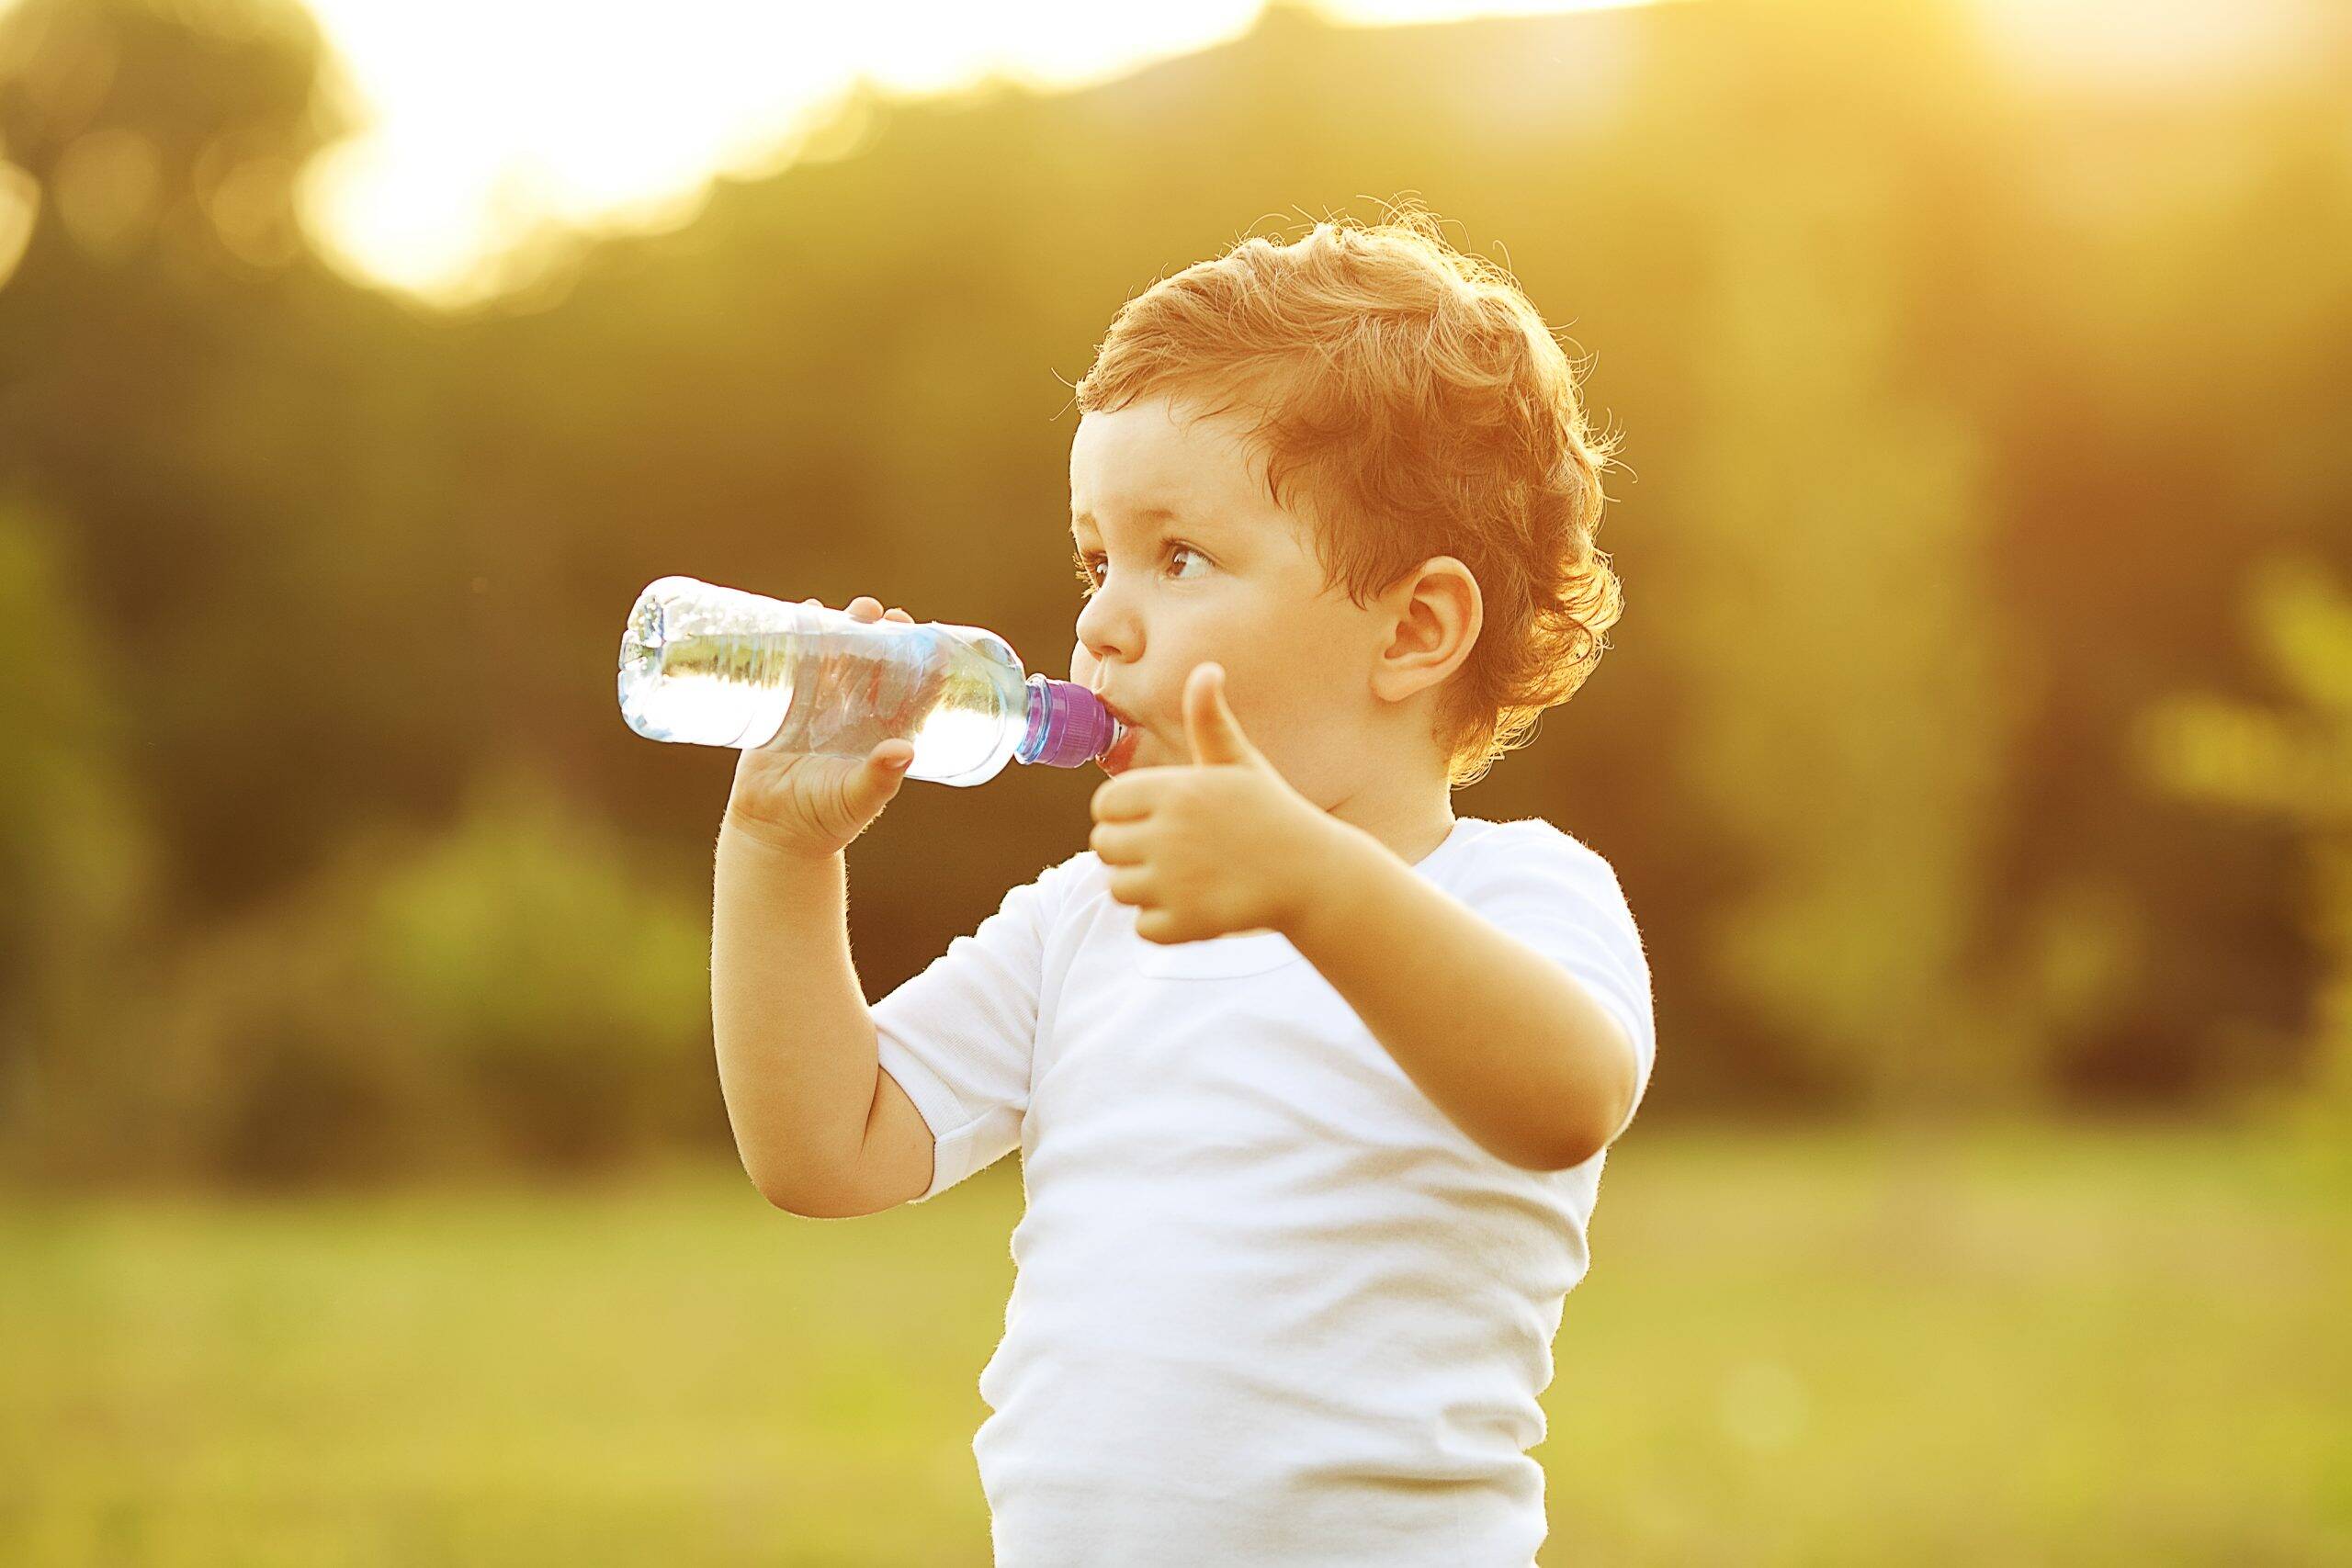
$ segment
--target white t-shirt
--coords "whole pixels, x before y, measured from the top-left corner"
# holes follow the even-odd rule
[[[1001,1341],[978,1380],[990,1413],[973,1438],[1000,1568],[1528,1568],[1546,1531],[1543,1470],[1526,1452],[1546,1434],[1540,1404],[1566,1295],[1587,1270],[1587,1225],[1607,1152],[1561,1172],[1523,1171],[1480,1149],[1417,1088],[1321,974],[1279,932],[1169,945],[1143,940],[1091,850],[1013,889],[978,928],[874,1006],[880,1064],[906,1090],[937,1137],[931,1198],[1019,1147],[1026,1209],[1010,1241],[1017,1269]],[[1465,818],[1414,870],[1579,979],[1633,1042],[1645,1090],[1656,1050],[1647,962],[1617,877],[1602,856],[1542,818],[1501,823]]]

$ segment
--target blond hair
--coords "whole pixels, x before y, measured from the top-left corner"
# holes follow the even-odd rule
[[[1604,501],[1601,478],[1615,444],[1590,430],[1578,393],[1577,370],[1510,274],[1496,263],[1453,249],[1428,211],[1407,206],[1377,224],[1326,220],[1288,244],[1255,236],[1156,283],[1121,307],[1076,395],[1082,412],[1114,411],[1142,396],[1164,396],[1210,413],[1248,410],[1272,500],[1308,522],[1327,584],[1341,583],[1359,607],[1437,554],[1460,558],[1479,583],[1484,623],[1472,652],[1442,693],[1434,739],[1446,752],[1450,786],[1470,784],[1532,733],[1543,710],[1567,701],[1597,664],[1623,604],[1619,581],[1594,539]]]

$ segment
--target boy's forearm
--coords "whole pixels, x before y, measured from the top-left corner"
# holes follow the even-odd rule
[[[745,1170],[762,1192],[779,1203],[818,1190],[852,1166],[862,1145],[877,1081],[876,1030],[847,943],[845,858],[840,851],[820,857],[787,849],[737,823],[730,812],[718,835],[714,876],[712,975],[713,1032],[724,1100]]]
[[[1603,1147],[1629,1108],[1636,1062],[1619,1024],[1557,964],[1434,886],[1368,833],[1337,822],[1328,856],[1314,882],[1316,891],[1283,933],[1345,999],[1418,1088],[1482,1148],[1522,1168],[1553,1169],[1580,1163]]]

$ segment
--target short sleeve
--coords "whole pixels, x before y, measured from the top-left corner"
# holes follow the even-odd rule
[[[921,1202],[984,1168],[1018,1146],[1028,1100],[1048,931],[1057,908],[1061,866],[1008,892],[998,908],[970,934],[956,936],[939,957],[872,1006],[879,1062],[917,1106],[935,1139],[934,1175]]]
[[[1615,872],[1599,853],[1541,818],[1500,825],[1484,840],[1458,896],[1476,911],[1557,962],[1620,1025],[1635,1055],[1635,1088],[1624,1116],[1609,1136],[1611,1143],[1629,1126],[1648,1086],[1656,1054],[1655,1018],[1649,968],[1637,927]]]

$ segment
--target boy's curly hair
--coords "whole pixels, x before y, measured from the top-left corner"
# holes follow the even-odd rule
[[[1076,394],[1081,412],[1114,411],[1142,396],[1166,396],[1212,412],[1248,411],[1273,501],[1308,521],[1327,583],[1342,583],[1359,606],[1437,554],[1459,558],[1479,583],[1484,624],[1471,654],[1442,693],[1435,739],[1447,750],[1449,785],[1468,784],[1531,735],[1543,710],[1567,701],[1597,664],[1623,604],[1619,581],[1594,539],[1604,501],[1601,479],[1615,443],[1589,428],[1570,360],[1510,273],[1498,264],[1453,249],[1426,209],[1391,206],[1384,222],[1324,221],[1288,244],[1256,236],[1159,281],[1122,306]]]

